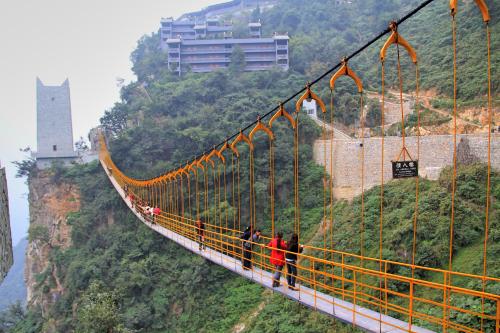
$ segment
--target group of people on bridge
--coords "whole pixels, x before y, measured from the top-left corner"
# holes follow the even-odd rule
[[[271,250],[269,261],[274,268],[273,281],[273,287],[279,287],[282,272],[286,263],[287,276],[286,274],[288,289],[296,290],[297,266],[298,254],[303,251],[303,246],[299,244],[298,234],[293,233],[287,243],[283,238],[283,232],[277,232],[267,245],[267,248]],[[249,225],[239,238],[241,242],[241,257],[243,270],[252,270],[252,259],[254,246],[260,243],[262,233],[260,229],[253,230]],[[150,206],[148,202],[135,197],[133,193],[128,191],[128,187],[126,184],[123,188],[125,196],[130,202],[132,207],[137,211],[148,221],[155,225],[161,213],[161,208]],[[205,233],[206,229],[203,220],[199,218],[195,223],[196,239],[199,245],[199,251],[206,250]]]
[[[150,206],[147,201],[144,201],[140,199],[136,199],[133,193],[128,191],[128,187],[126,184],[123,189],[126,197],[131,202],[132,208],[136,209],[143,216],[149,221],[153,224],[156,224],[158,217],[161,213],[161,208],[157,207]]]

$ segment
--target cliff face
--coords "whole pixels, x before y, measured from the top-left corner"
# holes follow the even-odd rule
[[[27,290],[27,301],[28,307],[41,306],[42,314],[46,313],[51,304],[63,293],[64,289],[59,279],[57,265],[50,261],[51,251],[57,248],[66,249],[71,245],[71,228],[67,223],[68,213],[79,211],[80,207],[80,201],[79,190],[73,185],[55,181],[54,175],[49,171],[39,171],[36,176],[29,178],[29,203],[30,215],[29,242],[26,252],[25,279]]]

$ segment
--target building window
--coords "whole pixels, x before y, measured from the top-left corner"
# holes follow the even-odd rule
[[[54,101],[55,99],[55,97],[51,97],[51,101]]]
[[[57,145],[53,145],[52,149],[53,147],[53,151],[57,151]]]

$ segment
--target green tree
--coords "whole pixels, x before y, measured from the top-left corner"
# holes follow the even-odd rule
[[[251,23],[252,22],[258,22],[261,18],[261,10],[259,5],[257,5],[257,6],[252,12],[250,16]]]
[[[40,241],[43,243],[47,243],[49,240],[49,233],[48,228],[44,225],[35,224],[31,224],[28,231],[29,241],[32,242],[36,241]]]
[[[82,298],[82,302],[79,306],[77,320],[78,318],[77,332],[94,333],[100,333],[105,332],[109,333],[114,332],[125,332],[123,326],[119,324],[120,322],[118,303],[118,298],[115,292],[111,291],[107,291],[97,282],[92,282]]]
[[[245,69],[246,63],[245,58],[245,54],[242,48],[238,45],[237,45],[233,48],[230,59],[231,61],[229,66],[229,70],[233,73],[240,73],[244,71]]]
[[[0,312],[0,333],[5,333],[9,332],[20,322],[26,318],[26,313],[23,307],[19,301],[9,306],[6,311]]]

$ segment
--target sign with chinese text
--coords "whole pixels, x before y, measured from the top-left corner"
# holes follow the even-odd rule
[[[392,161],[392,170],[393,178],[397,179],[400,178],[406,178],[417,177],[418,175],[418,161]]]

